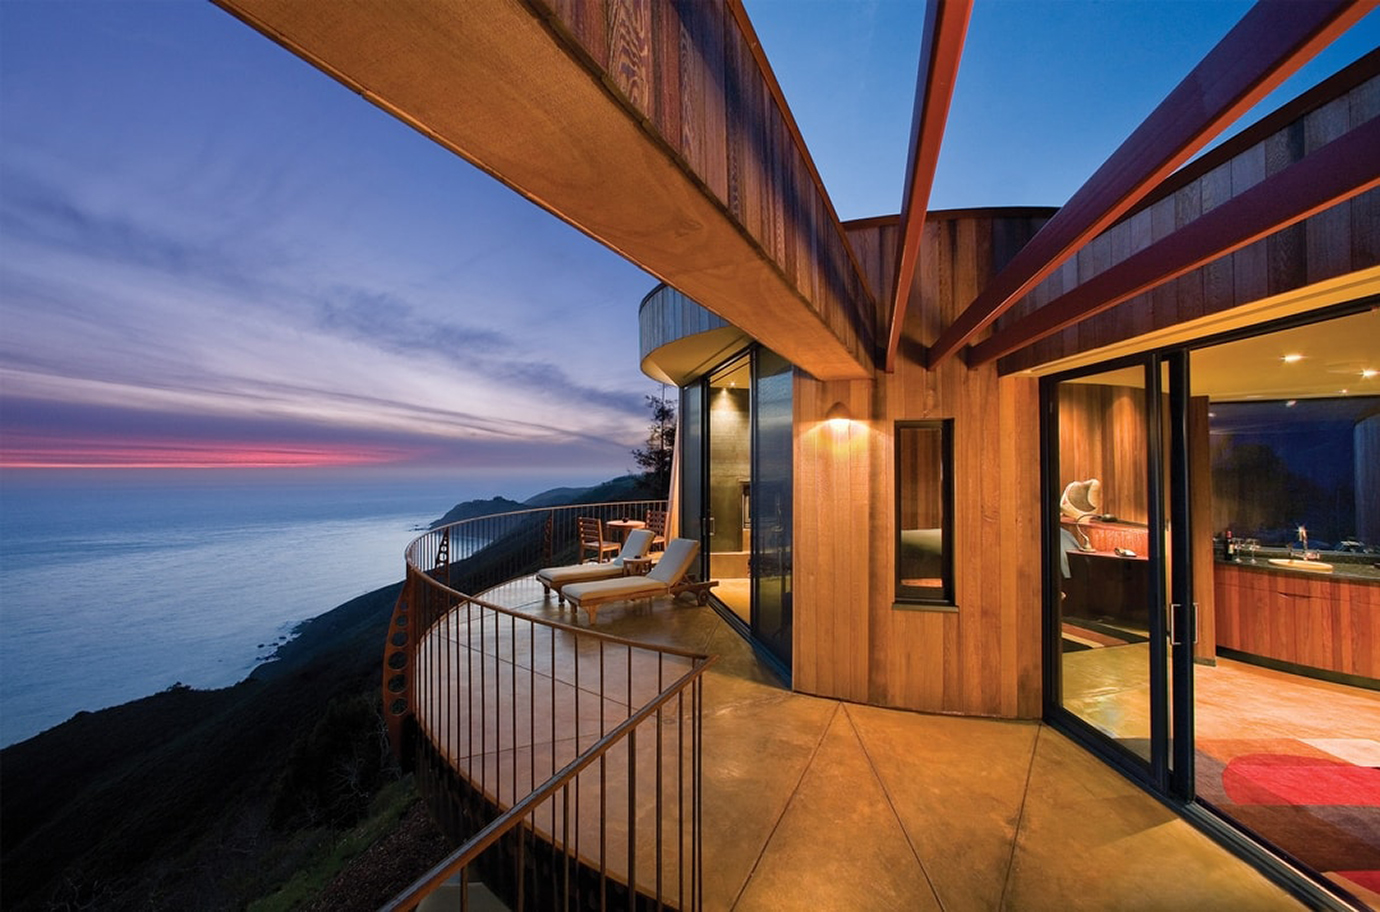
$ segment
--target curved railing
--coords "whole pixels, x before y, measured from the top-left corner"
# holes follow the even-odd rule
[[[521,579],[542,566],[575,561],[575,517],[639,518],[649,509],[664,509],[664,501],[641,501],[527,510],[464,521],[426,533],[407,547],[407,581],[396,606],[385,651],[384,698],[393,746],[412,768],[433,813],[459,849],[386,907],[407,910],[444,884],[479,879],[514,908],[696,908],[700,907],[700,717],[702,673],[712,660],[704,655],[627,640],[583,627],[544,619],[470,595]]]

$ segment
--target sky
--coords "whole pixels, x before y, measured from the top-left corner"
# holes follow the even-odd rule
[[[598,477],[629,471],[650,417],[643,399],[662,390],[638,371],[637,306],[655,280],[390,117],[215,7],[199,0],[0,0],[0,466],[354,466],[371,470],[479,472],[522,466]],[[976,0],[930,208],[1062,204],[1248,8],[1242,1]],[[922,3],[745,0],[748,12],[841,218],[894,213],[899,209],[915,84]],[[1380,44],[1380,15],[1373,13],[1262,106],[1272,108]]]

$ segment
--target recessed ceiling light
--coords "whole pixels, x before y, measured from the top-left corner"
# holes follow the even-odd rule
[[[1343,395],[1347,395],[1350,391],[1347,389],[1341,389],[1340,391],[1339,389],[1339,394]]]
[[[1293,399],[1291,399],[1286,402],[1286,407],[1291,408],[1297,406],[1297,400]]]
[[[1380,374],[1380,370],[1372,369],[1363,369],[1360,376],[1364,379],[1371,379]]]
[[[1287,354],[1281,359],[1286,363],[1293,364],[1303,359],[1302,354],[1293,353],[1291,354]]]

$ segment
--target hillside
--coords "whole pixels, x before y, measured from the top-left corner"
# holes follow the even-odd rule
[[[83,713],[40,735],[0,751],[0,841],[3,845],[0,905],[9,910],[64,908],[207,910],[241,908],[281,887],[377,812],[396,820],[412,801],[383,745],[377,690],[381,636],[401,584],[363,595],[303,625],[300,636],[283,647],[281,660],[261,667],[236,687],[206,692],[180,687],[104,711]],[[394,807],[375,805],[380,795]]]
[[[536,494],[521,503],[499,495],[489,499],[474,499],[456,504],[440,518],[429,524],[430,529],[477,517],[543,507],[559,506],[578,503],[603,503],[615,501],[652,499],[665,494],[649,493],[639,476],[626,475],[593,486],[581,487],[558,487]]]
[[[448,848],[417,804],[410,780],[394,764],[386,744],[378,694],[383,638],[401,583],[362,595],[299,626],[297,635],[235,687],[206,691],[179,686],[111,709],[83,713],[33,738],[0,750],[0,908],[17,912],[58,908],[121,910],[163,908],[185,910],[330,908],[334,912],[376,908],[444,856]],[[545,505],[567,491],[578,503],[644,498],[633,476],[589,488],[557,489],[536,496]],[[504,497],[458,504],[454,510],[501,512],[525,507]]]

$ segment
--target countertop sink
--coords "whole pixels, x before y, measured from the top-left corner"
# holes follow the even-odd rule
[[[1307,560],[1288,558],[1268,558],[1268,564],[1289,569],[1328,573],[1334,569],[1332,564],[1314,560]]]

